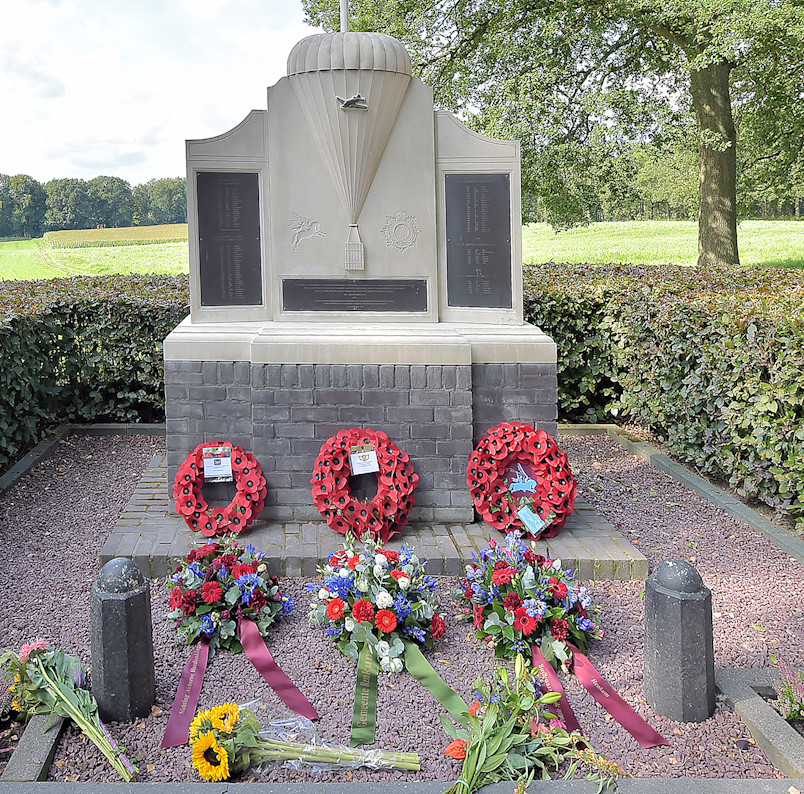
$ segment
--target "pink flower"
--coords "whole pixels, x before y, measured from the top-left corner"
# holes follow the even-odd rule
[[[39,638],[32,643],[23,645],[20,651],[19,657],[21,663],[27,663],[32,652],[37,651],[46,650],[49,648],[49,644],[46,640]]]

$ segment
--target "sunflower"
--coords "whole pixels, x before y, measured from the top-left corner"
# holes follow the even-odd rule
[[[233,703],[226,703],[213,707],[210,712],[210,720],[213,728],[223,732],[230,733],[239,717],[239,707]]]
[[[189,733],[189,741],[192,743],[198,738],[203,730],[208,730],[211,726],[211,718],[212,714],[210,710],[205,710],[198,713],[191,723]]]
[[[208,731],[199,736],[193,744],[192,751],[193,764],[197,769],[202,778],[209,781],[222,781],[229,778],[229,762],[228,753],[217,742],[214,732]]]

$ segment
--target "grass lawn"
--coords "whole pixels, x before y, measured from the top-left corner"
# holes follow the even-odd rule
[[[527,262],[614,263],[695,265],[697,258],[697,221],[633,221],[600,223],[556,233],[545,223],[530,224],[523,228],[523,260]],[[741,264],[749,266],[804,267],[804,221],[769,221],[747,220],[738,225],[738,242]]]
[[[31,280],[84,275],[105,275],[119,273],[150,273],[173,274],[189,272],[188,246],[186,242],[163,243],[146,245],[129,245],[109,247],[71,248],[53,249],[40,239],[0,242],[0,280]]]

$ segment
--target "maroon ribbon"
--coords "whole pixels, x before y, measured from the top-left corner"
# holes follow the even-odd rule
[[[605,680],[582,652],[572,645],[568,643],[573,653],[573,671],[581,683],[597,702],[645,748],[649,748],[661,745],[669,745],[668,741],[657,732],[627,703],[616,692]]]
[[[538,668],[544,681],[542,688],[543,692],[551,691],[560,693],[561,698],[558,704],[563,716],[563,721],[567,727],[567,731],[581,730],[576,717],[569,703],[562,685],[552,665],[546,660],[537,644],[532,643],[532,658],[533,666]]]
[[[245,652],[249,659],[268,684],[276,693],[283,702],[296,713],[313,720],[319,719],[319,715],[306,697],[293,683],[277,664],[270,653],[255,623],[248,618],[241,616],[238,620],[238,626],[239,636]]]
[[[161,745],[162,748],[179,746],[188,743],[190,726],[195,715],[199,697],[209,657],[209,645],[207,641],[200,641],[187,663],[181,676],[177,693]]]

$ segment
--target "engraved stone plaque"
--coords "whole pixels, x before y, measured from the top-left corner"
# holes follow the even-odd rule
[[[287,278],[282,280],[283,290],[283,307],[285,311],[346,312],[368,311],[375,312],[427,312],[427,285],[425,279],[374,279],[368,280]]]
[[[262,289],[260,235],[260,218],[258,174],[252,173],[197,172],[197,196],[199,240],[199,268],[202,306],[247,305],[262,305]]]
[[[460,307],[512,308],[510,198],[510,174],[491,174],[446,174],[447,296],[447,305]]]

